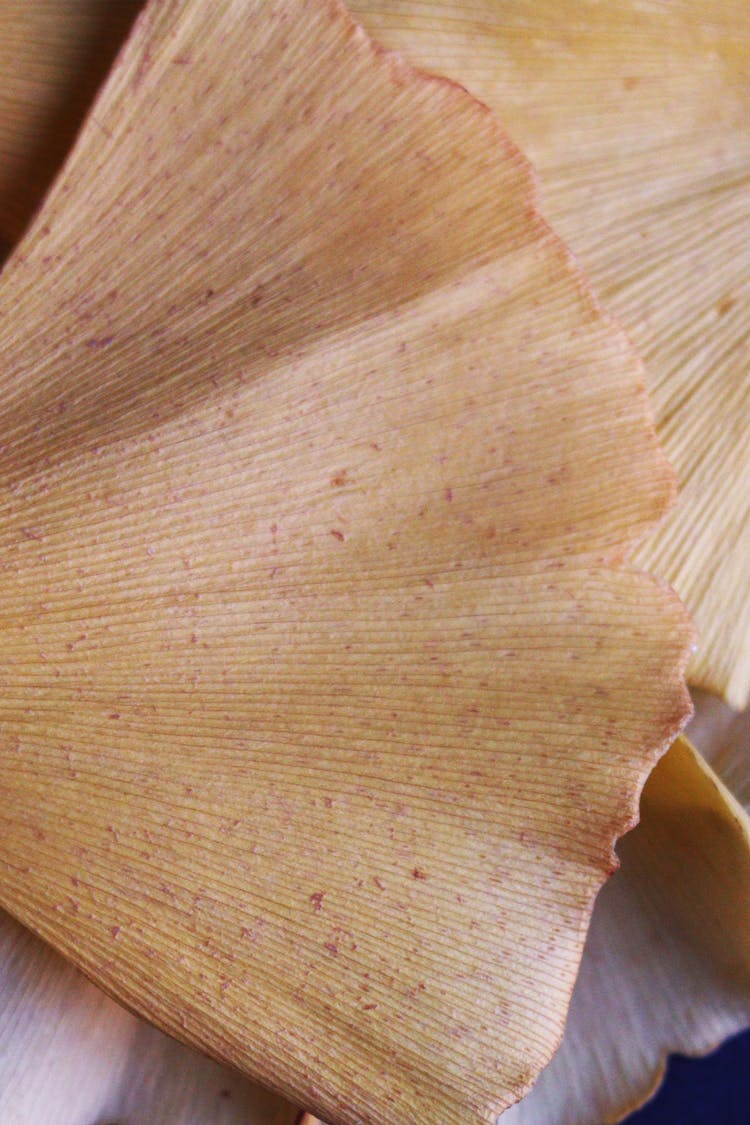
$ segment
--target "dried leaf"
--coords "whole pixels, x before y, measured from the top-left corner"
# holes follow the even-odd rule
[[[56,953],[5,914],[0,916],[0,1119],[10,1125],[79,1125],[83,1122],[124,1121],[144,1125],[291,1125],[299,1111],[238,1075],[179,1044],[143,1022],[112,1001]]]
[[[420,65],[458,80],[497,111],[540,171],[545,213],[570,244],[610,310],[620,317],[643,356],[661,438],[681,484],[681,500],[657,534],[635,554],[640,564],[669,578],[696,619],[701,644],[688,672],[693,683],[723,694],[735,708],[750,701],[750,450],[747,419],[750,415],[750,175],[750,5],[744,0],[676,0],[667,4],[577,2],[548,0],[352,0],[351,9],[383,45],[399,48]]]
[[[640,825],[617,846],[623,865],[598,896],[561,1047],[529,1096],[502,1116],[503,1125],[599,1125],[620,1120],[647,1097],[660,1082],[667,1053],[701,1054],[714,1048],[722,1039],[750,1023],[750,823],[745,812],[691,745],[680,738],[656,767],[643,790]]]
[[[621,867],[601,891],[597,899],[561,1047],[528,1096],[501,1116],[502,1125],[601,1125],[618,1121],[647,1098],[660,1081],[668,1052],[702,1054],[750,1021],[750,835],[747,814],[686,739],[678,739],[649,777],[642,796],[640,825],[618,843]]]
[[[748,268],[737,251],[748,212],[745,171],[750,150],[747,68],[750,63],[750,11],[743,0],[725,0],[707,10],[695,0],[644,10],[632,2],[614,7],[587,2],[584,9],[518,0],[503,4],[400,0],[354,0],[351,7],[381,41],[404,50],[426,67],[458,78],[496,109],[542,170],[545,210],[570,241],[611,308],[619,313],[644,355],[662,438],[681,479],[685,498],[639,558],[643,566],[668,575],[697,617],[703,641],[690,669],[693,681],[725,694],[734,707],[745,706],[750,698],[750,601],[743,595],[750,584],[750,460],[744,422],[750,408],[746,330],[748,322]],[[0,184],[0,234],[15,235],[38,202],[115,46],[142,0],[103,5],[100,0],[0,0],[0,68],[6,80],[0,98],[0,144],[4,155]]]
[[[682,670],[692,634],[672,594],[618,560],[666,508],[673,485],[648,423],[638,364],[622,334],[603,318],[567,254],[536,213],[528,166],[487,112],[455,86],[426,79],[374,47],[336,4],[170,1],[148,8],[100,97],[58,184],[1,277],[0,296],[15,315],[1,326],[0,475],[4,667],[0,839],[3,903],[110,991],[172,1033],[243,1069],[334,1122],[485,1121],[525,1090],[558,1041],[593,896],[610,867],[612,840],[631,822],[642,777],[687,716]]]

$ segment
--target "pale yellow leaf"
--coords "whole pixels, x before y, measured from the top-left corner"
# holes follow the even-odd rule
[[[631,823],[642,778],[688,714],[682,672],[693,633],[672,593],[620,560],[669,505],[673,480],[650,427],[638,364],[624,335],[604,318],[562,245],[536,213],[529,167],[490,114],[463,92],[377,50],[336,3],[172,0],[148,7],[103,91],[64,171],[0,279],[0,301],[14,313],[0,325],[0,503],[2,641],[1,901],[115,995],[172,1033],[235,1065],[336,1123],[485,1122],[527,1088],[558,1042],[595,892],[610,869],[612,840]]]

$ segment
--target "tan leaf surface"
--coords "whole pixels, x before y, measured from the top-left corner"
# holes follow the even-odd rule
[[[298,1111],[277,1097],[160,1033],[114,1003],[55,952],[5,914],[0,914],[0,1119],[6,1125],[91,1125],[95,1122],[114,1121],[135,1125],[292,1125]]]
[[[558,1042],[594,893],[610,867],[612,839],[630,823],[642,777],[688,713],[681,673],[692,633],[669,591],[617,560],[666,508],[673,484],[647,420],[638,366],[622,334],[603,319],[561,245],[535,213],[529,169],[489,114],[455,86],[424,78],[372,46],[336,4],[175,1],[149,7],[100,98],[61,179],[0,279],[0,300],[15,313],[0,326],[3,663],[0,846],[3,903],[123,1000],[178,1036],[241,1068],[335,1122],[487,1121],[525,1089]]]
[[[11,242],[18,237],[41,200],[69,150],[83,116],[143,1],[139,0],[0,0],[0,241]]]
[[[649,777],[642,796],[640,825],[618,843],[622,865],[597,898],[562,1045],[529,1096],[500,1117],[503,1125],[599,1125],[618,1121],[643,1101],[660,1081],[667,1053],[701,1054],[717,1046],[726,1036],[750,1024],[750,835],[747,814],[685,738],[676,742]]]
[[[643,548],[642,564],[669,576],[692,609],[701,627],[702,645],[691,667],[692,680],[725,694],[736,707],[746,705],[750,691],[750,536],[749,524],[750,454],[746,420],[750,406],[748,363],[748,264],[737,250],[748,242],[747,172],[750,149],[750,10],[743,0],[724,0],[707,8],[692,0],[661,7],[585,4],[583,9],[552,3],[440,0],[355,0],[351,6],[378,38],[409,53],[429,69],[456,76],[500,113],[542,171],[545,208],[593,276],[609,307],[619,312],[645,357],[663,439],[686,495],[659,534]],[[111,54],[143,0],[107,4],[99,0],[0,0],[0,71],[5,77],[0,99],[0,235],[14,236],[31,214],[62,156]]]
[[[750,700],[750,248],[750,4],[745,0],[601,3],[596,0],[352,0],[352,10],[381,43],[398,48],[426,68],[458,80],[495,109],[540,171],[544,210],[589,273],[607,308],[620,317],[644,359],[660,435],[681,484],[681,500],[662,528],[635,556],[641,564],[669,578],[696,619],[701,642],[689,674],[694,683],[723,694],[737,708]]]

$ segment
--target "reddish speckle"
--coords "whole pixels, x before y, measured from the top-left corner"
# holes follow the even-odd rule
[[[325,807],[329,809],[333,807],[333,801],[331,797],[326,796],[325,798],[324,796],[324,803]]]
[[[321,891],[313,893],[310,897],[310,901],[312,904],[315,912],[320,912],[322,908],[323,900],[325,896],[324,892]]]
[[[453,498],[453,489],[449,487],[444,490],[444,497],[447,502],[452,502]]]
[[[113,712],[109,714],[109,718],[112,720],[119,720],[121,716],[119,712]]]
[[[337,488],[342,487],[348,483],[348,479],[347,470],[344,469],[334,474],[331,478],[331,486]]]
[[[231,1093],[229,1089],[222,1089],[220,1092],[220,1097],[226,1099],[231,1098]]]
[[[343,532],[337,529],[331,529],[329,534],[338,540],[338,541],[343,542],[345,537]]]
[[[377,876],[373,876],[373,881],[380,891],[386,890],[382,882]]]
[[[113,939],[116,939],[120,933],[121,927],[117,925],[111,926],[111,935]]]
[[[327,942],[324,944],[324,948],[333,955],[336,956],[338,955],[338,949],[337,945],[333,942]]]
[[[98,337],[93,337],[86,340],[85,343],[88,348],[95,349],[105,348],[111,345],[115,337],[109,334],[108,336]]]
[[[412,872],[412,877],[417,880],[426,880],[427,878],[426,873],[417,867],[415,867]]]
[[[378,1007],[377,1003],[369,1003],[362,1006],[362,1010],[365,1011],[374,1010]]]

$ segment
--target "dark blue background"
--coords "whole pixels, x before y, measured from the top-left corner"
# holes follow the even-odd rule
[[[750,1030],[731,1040],[715,1053],[703,1059],[687,1059],[675,1056],[670,1060],[664,1085],[654,1099],[640,1110],[628,1117],[624,1125],[750,1125]]]

